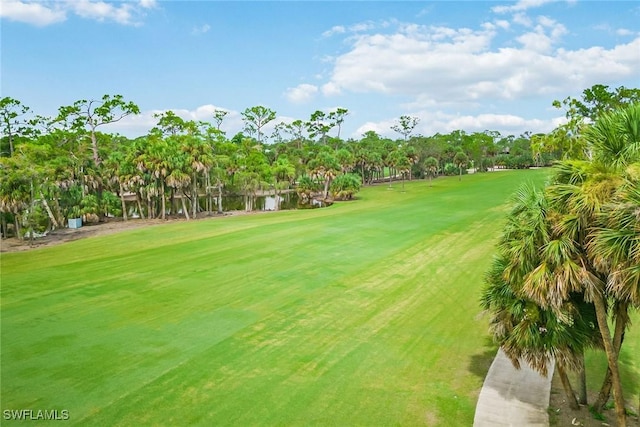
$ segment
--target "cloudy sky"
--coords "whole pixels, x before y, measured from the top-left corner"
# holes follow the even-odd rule
[[[358,138],[367,130],[398,138],[390,128],[401,114],[421,118],[415,132],[426,135],[460,129],[470,132],[498,129],[503,135],[549,131],[562,120],[564,113],[551,107],[552,100],[576,95],[596,83],[612,86],[640,87],[640,4],[636,1],[571,1],[521,0],[517,2],[450,1],[186,1],[2,0],[0,4],[1,26],[1,95],[16,98],[40,115],[53,116],[59,107],[81,99],[96,99],[105,94],[120,94],[141,106],[142,115],[124,120],[107,130],[132,137],[144,134],[157,122],[152,114],[170,109],[186,119],[211,121],[214,108],[230,111],[222,127],[230,137],[242,128],[240,111],[259,104],[277,111],[277,121],[307,120],[314,110],[349,109],[341,136]]]

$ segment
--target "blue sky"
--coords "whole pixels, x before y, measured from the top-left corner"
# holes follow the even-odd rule
[[[210,121],[215,108],[229,111],[222,128],[231,136],[242,129],[241,111],[261,104],[276,111],[278,118],[270,124],[308,118],[316,110],[349,109],[340,136],[357,138],[370,129],[386,136],[399,137],[390,128],[402,114],[421,118],[415,132],[426,135],[460,129],[470,132],[498,129],[503,135],[549,131],[563,121],[564,113],[551,107],[551,101],[577,95],[594,84],[640,88],[640,3],[633,1],[570,1],[524,0],[515,2],[465,1],[167,1],[149,0],[110,2],[89,0],[32,1],[26,0],[3,0],[0,4],[1,28],[0,94],[18,99],[38,114],[52,117],[60,106],[82,99],[97,99],[106,94],[120,94],[139,105],[143,113],[103,129],[133,137],[145,134],[156,122],[152,114],[171,109],[185,119]]]

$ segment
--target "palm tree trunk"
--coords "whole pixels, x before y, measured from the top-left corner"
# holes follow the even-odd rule
[[[594,405],[594,410],[599,413],[602,413],[605,406],[609,399],[612,386],[612,380],[611,371],[608,367],[603,381],[603,384],[599,392],[598,397]]]
[[[624,337],[624,333],[628,320],[628,304],[625,302],[620,302],[616,311],[616,321],[614,333],[613,346],[616,353],[616,358],[618,357]],[[610,369],[608,368],[606,372],[602,387],[599,392],[597,400],[594,405],[594,409],[599,413],[603,412],[604,407],[609,400],[612,386],[612,374]]]
[[[165,220],[166,205],[165,196],[165,185],[163,180],[161,183],[161,195],[160,193],[161,199],[161,220]]]
[[[562,385],[569,404],[571,408],[575,410],[579,409],[579,405],[569,379],[563,365],[558,362],[557,367],[558,374],[561,380]]]
[[[123,219],[125,221],[129,220],[128,219],[125,200],[124,195],[124,190],[121,182],[119,182],[119,191],[121,203]]]
[[[278,182],[276,179],[274,185],[275,203],[274,210],[277,211],[279,210],[279,201],[278,186]]]
[[[578,374],[579,376],[578,381],[578,403],[584,405],[588,404],[587,392],[586,379],[586,371],[584,357],[584,352],[582,352],[581,357],[581,361],[582,363]]]
[[[59,225],[43,193],[41,189],[40,192],[40,196],[46,211],[52,223],[55,228],[59,228]]]
[[[213,209],[213,199],[211,189],[211,180],[209,172],[207,171],[205,175],[205,183],[207,202],[207,211],[212,213]]]
[[[602,337],[608,364],[611,371],[613,392],[614,396],[615,407],[617,422],[619,427],[626,427],[626,418],[624,402],[617,360],[617,352],[615,351],[607,321],[607,316],[604,297],[600,292],[596,292],[594,302],[599,329]]]
[[[19,240],[23,240],[23,237],[21,233],[20,223],[19,218],[19,214],[15,213],[17,214],[14,214],[14,221],[16,237],[18,237]]]
[[[145,219],[145,217],[138,193],[136,191],[136,200],[139,212],[140,217],[141,219]]]
[[[180,198],[181,200],[182,209],[187,220],[191,220],[190,219],[188,211],[185,200],[185,196],[184,191]]]
[[[197,214],[198,206],[198,191],[197,180],[197,176],[194,172],[192,180],[193,185],[192,186],[192,214],[191,216],[195,219]]]

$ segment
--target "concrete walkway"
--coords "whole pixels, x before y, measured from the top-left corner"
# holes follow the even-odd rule
[[[519,371],[515,368],[500,348],[486,376],[478,401],[474,421],[474,427],[519,426],[549,426],[549,420],[547,411],[554,368],[554,363],[549,368],[548,377],[543,377],[523,362]]]

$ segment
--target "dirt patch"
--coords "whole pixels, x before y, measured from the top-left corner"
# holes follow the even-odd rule
[[[2,239],[0,245],[0,252],[16,252],[57,245],[63,243],[86,238],[116,233],[127,230],[164,224],[171,222],[179,222],[186,221],[185,217],[169,217],[165,220],[157,219],[131,219],[127,221],[120,219],[108,219],[102,222],[91,224],[85,224],[82,228],[73,229],[67,228],[57,229],[50,232],[44,237],[36,238],[32,242],[28,239],[22,240],[15,238]],[[255,211],[251,212],[239,211],[229,211],[222,214],[212,213],[200,213],[196,219],[191,219],[191,221],[210,220],[219,219],[231,216],[263,214],[268,213],[273,211]]]
[[[583,406],[578,410],[572,410],[568,404],[560,381],[557,375],[554,375],[552,382],[549,407],[549,416],[550,426],[554,426],[562,427],[576,425],[574,426],[593,427],[616,426],[615,413],[613,409],[605,410],[603,416],[605,420],[598,420],[591,414],[587,406]],[[627,421],[627,427],[640,427],[640,419],[636,416],[628,416]],[[588,402],[595,402],[597,398],[597,392],[588,393]],[[634,406],[628,406],[633,409],[638,410]]]

